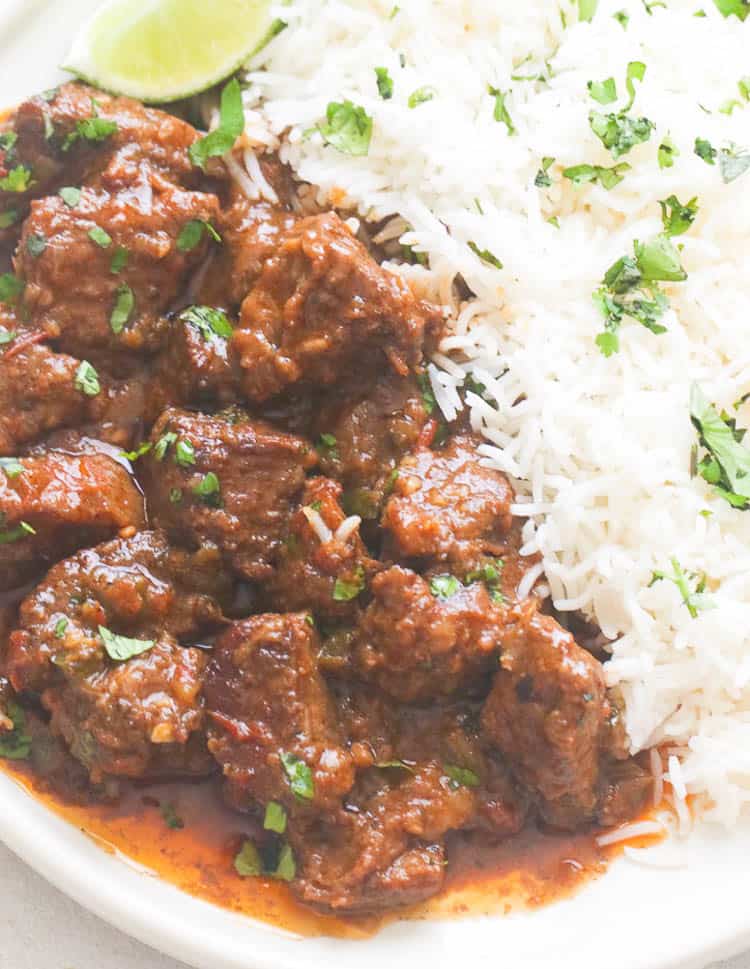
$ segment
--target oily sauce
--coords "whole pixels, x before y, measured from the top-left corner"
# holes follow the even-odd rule
[[[591,879],[602,874],[618,848],[598,848],[595,830],[574,834],[546,833],[533,826],[497,845],[488,844],[486,836],[454,835],[448,842],[449,865],[445,890],[438,897],[408,909],[379,916],[338,918],[316,912],[297,903],[286,884],[265,878],[239,878],[232,863],[244,839],[257,833],[252,820],[226,808],[215,783],[207,781],[123,785],[117,803],[80,804],[56,791],[25,763],[2,762],[2,768],[31,795],[110,852],[118,852],[187,893],[217,905],[306,937],[323,935],[348,939],[367,938],[392,921],[485,914],[506,914],[514,910],[537,907],[571,895]]]

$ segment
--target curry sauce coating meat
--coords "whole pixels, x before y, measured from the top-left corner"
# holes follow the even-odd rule
[[[46,94],[34,97],[21,104],[9,121],[0,152],[0,168],[4,176],[17,169],[18,191],[0,191],[0,212],[14,212],[19,221],[26,215],[29,200],[54,194],[62,186],[76,186],[94,181],[111,190],[128,188],[147,196],[149,174],[177,184],[190,185],[196,181],[196,174],[187,150],[198,136],[194,128],[180,119],[127,98],[116,98],[81,84],[68,83]]]
[[[315,458],[305,440],[276,430],[263,421],[252,421],[241,412],[231,411],[213,416],[169,408],[156,423],[151,434],[152,449],[143,461],[143,480],[153,521],[176,539],[195,547],[211,544],[220,549],[235,571],[250,579],[268,578],[284,537],[293,506],[304,485],[306,469]]]
[[[125,469],[109,456],[102,454],[73,455],[50,450],[41,455],[0,463],[0,519],[6,542],[0,545],[0,588],[18,586],[61,556],[106,539],[124,528],[141,529],[145,524],[144,502],[142,495]]]
[[[394,566],[373,578],[371,585],[372,601],[363,614],[356,636],[354,667],[358,675],[377,684],[388,693],[402,700],[423,700],[469,689],[487,673],[502,644],[505,630],[503,610],[493,603],[484,584],[478,581],[465,586],[454,579],[455,588],[449,596],[435,595],[421,576],[400,566]]]
[[[359,534],[359,522],[355,519],[347,519],[340,505],[342,485],[330,479],[318,477],[308,480],[299,507],[290,520],[289,531],[280,550],[276,568],[266,588],[266,594],[274,607],[296,610],[309,609],[316,615],[332,620],[350,619],[356,613],[358,596],[366,587],[369,576],[379,568],[379,564],[370,558]]]
[[[73,208],[58,196],[35,200],[25,223],[14,262],[17,275],[25,281],[24,306],[36,324],[55,341],[58,348],[82,358],[98,350],[155,351],[163,342],[167,325],[163,315],[181,292],[189,273],[205,255],[208,235],[187,251],[179,243],[181,231],[191,222],[205,223],[215,219],[219,206],[216,195],[184,191],[163,180],[156,185],[148,184],[148,193],[115,193],[85,187]]]
[[[285,614],[262,614],[232,625],[216,642],[206,679],[205,694],[209,720],[209,749],[222,767],[227,801],[243,811],[275,800],[294,813],[322,813],[334,809],[353,784],[354,772],[350,754],[344,749],[333,703],[317,667],[318,638],[305,613]]]
[[[481,827],[499,836],[508,836],[519,830],[525,817],[525,805],[499,767],[483,751],[469,727],[470,712],[460,705],[420,707],[402,707],[370,690],[342,685],[339,694],[340,713],[360,770],[355,787],[347,794],[340,810],[289,830],[300,872],[293,890],[308,904],[339,912],[358,912],[411,904],[436,894],[444,886],[446,860],[445,838],[450,832]]]
[[[51,713],[51,730],[63,736],[74,755],[86,766],[95,780],[105,773],[140,777],[170,757],[179,765],[188,740],[203,725],[202,682],[205,653],[179,644],[220,626],[223,615],[217,598],[226,594],[215,556],[203,553],[193,556],[170,548],[161,534],[141,531],[131,539],[119,539],[79,553],[59,563],[21,604],[17,627],[9,638],[7,673],[14,690],[39,692],[43,706]],[[126,637],[124,642],[112,643],[112,637]]]
[[[617,791],[618,777],[609,782],[604,775],[608,757],[626,758],[625,750],[612,747],[611,719],[616,715],[606,689],[601,664],[551,617],[540,614],[531,601],[517,607],[502,649],[501,666],[481,715],[485,735],[507,759],[517,777],[533,795],[545,820],[557,827],[573,829],[596,818],[600,807],[608,809],[611,821],[631,816],[644,806],[650,785],[639,769],[619,773],[619,781],[630,785],[630,795]]]
[[[70,426],[85,419],[88,403],[86,396],[75,387],[75,377],[81,362],[72,357],[54,352],[38,340],[40,335],[20,328],[15,320],[0,313],[0,325],[8,332],[17,336],[5,347],[0,347],[0,455],[8,456],[17,454],[26,443],[56,428]]]
[[[457,436],[439,450],[420,449],[404,458],[399,467],[399,474],[393,485],[393,493],[384,510],[382,524],[387,533],[389,548],[395,556],[448,564],[451,570],[462,576],[480,566],[484,557],[503,553],[512,523],[510,507],[513,500],[513,491],[506,477],[498,471],[483,466],[476,449],[478,441],[468,436]]]
[[[442,313],[417,299],[403,280],[380,267],[337,215],[327,214],[303,219],[287,234],[264,265],[260,275],[241,306],[240,323],[233,340],[243,373],[243,390],[249,400],[261,403],[302,380],[309,385],[329,386],[342,377],[347,368],[369,353],[374,364],[382,352],[396,372],[405,374],[419,363],[426,335],[434,335],[442,323]]]
[[[373,377],[363,374],[331,390],[322,401],[315,422],[315,439],[323,471],[343,483],[346,490],[344,499],[347,510],[368,520],[378,520],[385,499],[390,492],[398,475],[397,465],[405,454],[415,449],[430,416],[416,377],[377,373]]]

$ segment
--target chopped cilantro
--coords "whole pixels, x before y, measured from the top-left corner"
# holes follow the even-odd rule
[[[24,469],[19,460],[14,457],[4,457],[0,459],[0,470],[3,471],[7,478],[12,479],[19,477],[20,475],[24,473]]]
[[[624,28],[622,29],[627,29],[629,23],[630,17],[628,13],[624,10],[620,10],[613,14],[614,19]]]
[[[27,251],[32,258],[38,258],[45,250],[47,246],[47,240],[43,235],[37,234],[30,234],[26,240],[26,247]]]
[[[213,472],[209,472],[203,476],[199,483],[193,487],[193,494],[204,504],[208,506],[217,508],[221,506],[222,502],[220,482],[218,476]]]
[[[193,444],[188,440],[184,438],[180,438],[176,443],[175,448],[175,463],[182,467],[187,467],[195,464],[195,450]]]
[[[118,288],[116,294],[114,307],[111,314],[110,321],[110,326],[113,333],[119,335],[130,320],[135,306],[135,299],[133,291],[127,284],[123,283]]]
[[[372,136],[373,122],[363,107],[356,105],[348,99],[342,102],[329,102],[327,109],[325,123],[320,123],[317,128],[326,143],[340,152],[354,156],[364,156],[368,154]]]
[[[503,269],[503,263],[488,249],[481,249],[474,241],[469,241],[468,246],[480,260],[497,269]]]
[[[313,772],[306,763],[294,754],[286,752],[281,752],[280,759],[285,776],[295,797],[301,800],[312,800],[314,796],[314,783]]]
[[[27,730],[25,711],[15,702],[11,701],[8,705],[7,713],[13,725],[11,732],[0,733],[0,758],[11,760],[26,760],[31,753],[32,739]]]
[[[408,98],[408,108],[413,109],[421,104],[426,103],[434,99],[437,93],[434,87],[428,86],[424,86],[415,90]]]
[[[663,580],[671,581],[677,588],[680,593],[683,602],[692,618],[696,618],[699,611],[714,608],[715,604],[711,598],[705,594],[706,580],[705,575],[692,572],[686,574],[675,557],[671,557],[670,562],[673,572],[669,574],[663,571],[653,571],[649,587]]]
[[[63,639],[69,624],[68,618],[62,617],[56,622],[54,629],[54,634],[57,639]]]
[[[204,339],[208,341],[214,337],[218,337],[226,340],[231,338],[233,334],[233,327],[225,313],[221,310],[205,306],[192,306],[182,312],[179,319],[196,328]]]
[[[626,73],[626,88],[628,92],[629,99],[623,110],[625,112],[629,111],[634,102],[636,93],[635,88],[634,81],[637,80],[642,82],[646,71],[646,65],[642,62],[636,61],[628,62]]]
[[[599,184],[608,192],[623,180],[625,172],[630,170],[631,166],[627,163],[623,162],[609,168],[596,165],[582,164],[564,169],[562,174],[577,186],[589,183]]]
[[[600,82],[594,81],[588,81],[587,86],[590,96],[600,104],[605,105],[612,103],[617,100],[617,91],[615,79],[610,77],[605,80]]]
[[[480,777],[471,769],[458,766],[445,764],[442,768],[449,779],[449,786],[454,790],[461,787],[474,788],[480,786]]]
[[[734,15],[741,21],[745,21],[750,11],[750,3],[746,0],[714,0],[714,4],[722,15],[726,18]]]
[[[337,447],[337,440],[336,436],[330,433],[321,433],[321,434],[315,446],[316,451],[325,459],[337,461],[340,456]]]
[[[694,145],[694,153],[705,162],[710,165],[714,165],[718,153],[716,149],[712,146],[710,142],[702,138],[696,137]]]
[[[8,174],[0,179],[0,190],[15,193],[22,193],[27,191],[33,183],[32,171],[27,165],[17,165],[8,172]]]
[[[589,122],[592,130],[610,152],[615,160],[628,153],[636,145],[648,141],[654,128],[654,123],[645,117],[633,118],[623,113],[604,113],[593,111],[589,113]]]
[[[163,802],[160,806],[160,812],[167,827],[172,830],[182,830],[185,826],[184,820],[177,814],[175,806],[169,802]]]
[[[169,494],[169,500],[171,504],[181,504],[183,497],[183,493],[182,489],[178,488],[171,488]]]
[[[665,169],[673,167],[675,158],[680,154],[679,150],[668,135],[663,137],[657,152],[658,162],[660,169]]]
[[[113,254],[110,265],[110,272],[115,275],[119,275],[126,266],[127,266],[129,258],[128,250],[122,246],[118,246]]]
[[[79,204],[82,193],[82,189],[75,187],[64,187],[59,190],[59,195],[67,207],[74,208]]]
[[[723,412],[719,413],[708,401],[697,384],[692,384],[690,401],[690,414],[691,420],[698,433],[699,443],[707,452],[697,465],[696,472],[736,509],[745,510],[750,506],[750,452],[743,442],[746,431],[737,429],[735,419]]]
[[[686,232],[694,222],[698,209],[698,201],[696,196],[683,205],[674,194],[666,199],[658,201],[662,211],[662,218],[665,234],[672,237],[680,235]]]
[[[590,22],[593,18],[596,12],[598,5],[598,0],[578,0],[578,9],[579,21],[584,22]]]
[[[77,142],[82,140],[91,143],[102,143],[118,131],[118,125],[113,121],[102,119],[98,114],[98,104],[92,97],[92,112],[90,117],[77,122],[75,128],[67,135],[62,144],[62,149],[65,153]]]
[[[204,234],[208,234],[214,241],[221,242],[221,237],[209,221],[194,219],[186,223],[179,234],[176,243],[177,249],[182,252],[190,252],[198,246],[203,238]]]
[[[495,100],[495,105],[493,115],[495,121],[505,124],[507,131],[510,136],[515,135],[517,131],[505,104],[505,98],[509,92],[505,93],[499,89],[490,85],[488,89],[489,93]]]
[[[727,184],[735,180],[745,173],[750,167],[750,151],[737,148],[735,145],[730,145],[727,149],[722,149],[719,153],[719,165],[721,174],[723,181]]]
[[[0,302],[14,303],[22,293],[26,284],[12,273],[0,274]]]
[[[425,411],[428,416],[432,415],[437,405],[429,376],[425,371],[417,375],[417,379],[420,387],[423,405]]]
[[[0,545],[4,545],[13,544],[36,534],[36,530],[27,522],[21,521],[18,525],[12,528],[0,531]],[[4,525],[5,518],[0,519],[0,524]]]
[[[454,575],[448,574],[436,575],[430,579],[429,586],[431,592],[436,598],[445,599],[449,598],[458,593],[462,586],[460,581]]]
[[[555,161],[554,157],[548,156],[543,156],[540,167],[536,174],[534,183],[536,187],[541,188],[551,186],[552,182],[548,173],[551,166]]]
[[[154,647],[156,641],[134,639],[116,634],[100,624],[98,630],[106,651],[111,659],[118,662],[127,661],[148,651]]]
[[[100,393],[101,389],[100,383],[97,371],[89,362],[84,360],[80,364],[77,369],[75,374],[74,383],[75,389],[89,397],[95,397]]]
[[[357,598],[364,589],[366,584],[366,580],[364,570],[362,566],[358,565],[351,578],[345,578],[341,577],[337,578],[335,582],[332,596],[335,602],[348,602]]]
[[[376,67],[375,70],[378,92],[383,100],[389,100],[393,97],[394,87],[394,83],[387,68],[383,67]]]
[[[154,456],[157,461],[162,461],[166,455],[169,448],[172,445],[177,441],[177,433],[169,431],[163,434],[156,443],[153,450]]]
[[[109,248],[112,244],[112,238],[105,230],[98,226],[94,226],[88,233],[89,238],[98,246],[101,248]]]
[[[189,151],[190,159],[195,166],[205,170],[208,160],[213,157],[220,157],[230,152],[245,129],[245,121],[241,88],[238,80],[234,77],[222,90],[220,101],[220,120],[217,128],[190,146]]]
[[[263,828],[281,835],[285,832],[287,824],[287,815],[283,805],[273,801],[267,804],[265,813]]]

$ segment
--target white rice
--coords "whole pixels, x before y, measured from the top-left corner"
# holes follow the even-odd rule
[[[698,795],[709,817],[732,825],[750,802],[750,517],[733,509],[689,472],[694,433],[687,412],[690,384],[697,380],[711,400],[726,408],[750,389],[750,343],[746,318],[750,304],[750,173],[728,185],[692,151],[696,135],[716,145],[750,146],[750,107],[738,95],[737,81],[749,72],[750,23],[721,17],[711,0],[670,0],[648,13],[642,0],[602,0],[592,24],[576,24],[576,5],[566,0],[403,0],[395,15],[393,0],[295,0],[275,10],[289,25],[250,67],[246,97],[250,142],[276,148],[324,204],[333,191],[365,219],[400,217],[387,234],[429,255],[431,269],[401,268],[415,285],[448,302],[457,273],[465,278],[477,298],[454,309],[455,322],[429,375],[438,401],[448,418],[460,407],[459,389],[468,371],[484,384],[497,406],[468,394],[473,426],[485,435],[484,459],[511,475],[520,493],[515,513],[527,516],[525,551],[543,556],[547,583],[558,610],[579,609],[598,623],[611,645],[608,680],[623,692],[633,751],[659,743],[677,749],[667,773],[683,828],[689,825],[685,797]],[[621,352],[605,360],[593,341],[602,324],[590,297],[608,267],[640,240],[661,231],[659,201],[674,193],[683,203],[697,194],[701,211],[691,230],[679,238],[688,281],[666,286],[671,305],[661,337],[628,320],[621,328]],[[656,133],[622,159],[633,168],[612,192],[594,185],[577,189],[559,173],[565,165],[615,163],[589,128],[587,81],[615,77],[622,105],[626,65],[636,59],[647,65],[632,113],[654,120]],[[355,158],[325,146],[314,129],[330,102],[347,98],[366,108],[375,126],[368,156]],[[705,572],[716,608],[691,617],[672,582],[649,585],[653,569],[667,569],[672,556],[687,570]],[[510,93],[505,102],[518,134],[495,122],[488,84]],[[659,169],[656,148],[668,133],[681,152],[672,169]],[[378,97],[374,67],[387,67],[396,87],[392,101]],[[534,187],[542,156],[553,156],[551,189]],[[406,101],[416,89],[430,86],[436,96],[412,110]],[[469,241],[502,259],[501,271],[476,258]],[[552,71],[548,84],[511,79],[544,71],[546,58]],[[730,98],[742,102],[728,115],[717,110]],[[750,425],[750,406],[738,410],[739,426]],[[630,16],[626,30],[611,16],[622,9]]]

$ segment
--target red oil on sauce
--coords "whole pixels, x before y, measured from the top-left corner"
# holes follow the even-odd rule
[[[260,878],[239,878],[232,863],[244,839],[253,834],[253,823],[225,807],[214,782],[184,782],[125,786],[117,803],[76,804],[63,798],[24,764],[3,764],[3,769],[40,802],[96,841],[104,850],[121,853],[187,893],[217,905],[308,937],[323,935],[350,939],[367,938],[393,920],[456,917],[469,914],[503,914],[522,908],[537,907],[571,895],[591,879],[600,876],[620,847],[598,848],[594,831],[572,835],[545,833],[531,826],[516,837],[494,845],[485,836],[453,836],[449,842],[447,884],[440,896],[412,908],[383,916],[342,919],[321,914],[297,903],[286,884]],[[183,827],[170,827],[163,813],[168,805],[168,817],[178,817]],[[641,846],[655,841],[651,838],[640,842]]]

